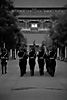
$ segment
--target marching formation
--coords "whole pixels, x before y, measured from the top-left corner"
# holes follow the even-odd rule
[[[44,66],[46,62],[46,68],[48,73],[53,77],[55,73],[56,61],[56,52],[52,49],[51,51],[47,52],[46,53],[43,46],[40,47],[38,53],[36,53],[34,44],[33,46],[28,53],[27,50],[25,46],[19,50],[18,54],[19,58],[19,62],[20,72],[20,77],[21,77],[25,74],[26,74],[27,58],[28,59],[29,59],[30,73],[31,76],[35,75],[34,74],[34,70],[36,63],[36,57],[37,59],[38,64],[39,68],[39,71],[40,75],[44,75]]]
[[[37,59],[39,70],[40,75],[44,75],[44,66],[46,63],[46,69],[49,74],[53,77],[55,73],[56,61],[56,51],[54,49],[48,50],[45,51],[44,46],[43,45],[39,47],[38,53],[37,51],[36,53],[35,45],[33,45],[30,49],[28,53],[27,48],[27,47],[25,44],[22,48],[21,46],[18,53],[19,58],[19,62],[20,72],[20,77],[22,77],[25,73],[26,75],[27,61],[29,61],[28,64],[29,62],[30,71],[30,75],[33,76],[34,76],[34,71],[36,63],[36,57]],[[1,62],[2,74],[6,73],[5,74],[8,72],[7,71],[7,65],[8,55],[7,50],[8,49],[4,48],[2,50],[1,58]]]

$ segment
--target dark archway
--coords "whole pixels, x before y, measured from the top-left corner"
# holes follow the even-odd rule
[[[53,23],[51,22],[53,21],[47,20],[49,21],[45,21],[43,24],[43,28],[51,28]]]

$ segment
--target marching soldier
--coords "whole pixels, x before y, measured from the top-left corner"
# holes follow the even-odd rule
[[[4,67],[5,69],[5,75],[7,72],[7,61],[8,55],[7,50],[8,49],[4,48],[2,50],[1,58],[1,62],[2,74],[4,73]]]
[[[53,77],[55,73],[56,62],[55,58],[56,60],[56,54],[54,50],[51,50],[50,52],[50,56],[49,67],[49,71],[48,71],[51,76]]]
[[[44,75],[44,57],[45,59],[44,48],[42,47],[41,46],[39,52],[37,56],[38,56],[38,60],[39,68],[40,75]]]
[[[48,73],[53,77],[55,73],[56,62],[55,58],[56,60],[56,53],[53,49],[49,51],[50,52],[46,54],[46,68]]]
[[[28,57],[26,49],[21,49],[18,53],[19,58],[19,62],[20,72],[20,77],[22,77],[25,73],[26,75],[26,71],[27,59]]]
[[[35,50],[34,46],[30,51],[29,54],[29,59],[30,71],[31,76],[35,75],[34,74],[35,61],[36,57]]]

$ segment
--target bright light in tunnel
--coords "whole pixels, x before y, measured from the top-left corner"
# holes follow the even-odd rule
[[[37,24],[33,23],[35,24],[31,24],[32,29],[33,28],[37,28]]]

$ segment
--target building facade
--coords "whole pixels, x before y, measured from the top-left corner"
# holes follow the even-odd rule
[[[26,30],[33,31],[38,31],[42,30],[43,32],[47,27],[48,29],[52,27],[53,23],[52,19],[50,18],[54,15],[56,15],[63,14],[66,10],[67,8],[61,7],[51,7],[53,8],[49,7],[45,8],[41,8],[37,7],[39,8],[33,7],[35,8],[31,8],[27,7],[29,8],[25,7],[27,8],[21,7],[23,8],[17,7],[15,7],[15,9],[14,7],[12,11],[18,12],[19,16],[18,14],[17,16],[19,23],[19,27],[21,27],[23,32],[23,30],[28,31]],[[57,20],[56,18],[55,21]]]
[[[48,35],[49,35],[49,31],[54,25],[57,21],[57,19],[56,17],[53,21],[52,18],[53,15],[59,16],[57,15],[64,14],[67,10],[67,8],[61,7],[40,7],[42,8],[38,7],[16,7],[12,9],[12,12],[16,12],[19,14],[16,16],[18,20],[18,26],[20,29],[22,33],[25,37],[27,41],[28,46],[29,45],[33,44],[34,40],[37,45],[41,45],[44,40],[46,44],[44,45],[52,45],[52,41],[50,39]]]

